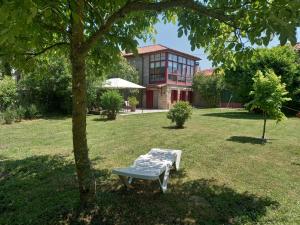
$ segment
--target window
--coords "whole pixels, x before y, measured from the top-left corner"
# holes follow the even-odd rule
[[[183,57],[178,56],[178,63],[183,63]]]
[[[154,59],[155,61],[159,61],[160,59],[160,53],[156,54],[155,53]]]
[[[165,53],[158,53],[150,55],[150,60],[149,81],[150,83],[155,82],[160,82],[165,80]]]
[[[173,67],[172,72],[176,74],[178,73],[177,64],[178,63],[174,62],[173,63],[172,69]]]
[[[173,81],[190,82],[192,81],[192,79],[194,72],[195,61],[190,59],[188,59],[182,56],[178,56],[174,54],[170,53],[168,55],[168,79]]]

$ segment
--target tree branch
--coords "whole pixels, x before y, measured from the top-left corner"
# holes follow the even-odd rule
[[[145,2],[141,0],[128,0],[126,4],[117,11],[107,18],[106,22],[102,25],[99,28],[90,38],[85,41],[82,47],[81,52],[82,54],[86,54],[92,47],[110,28],[115,22],[124,17],[128,14],[133,12],[146,11],[155,11],[159,12],[173,8],[179,7],[186,8],[190,9],[202,15],[216,19],[223,22],[230,22],[232,19],[232,17],[224,15],[221,10],[217,10],[207,7],[200,3],[193,0],[168,0],[157,2]]]
[[[65,45],[69,45],[69,43],[67,42],[58,42],[56,43],[46,47],[41,50],[37,52],[29,52],[21,53],[21,55],[25,55],[35,57],[42,54],[51,49],[58,46]]]

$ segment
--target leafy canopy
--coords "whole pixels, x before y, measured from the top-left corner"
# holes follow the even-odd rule
[[[203,1],[189,0],[166,0],[162,1],[144,0],[113,0],[109,1],[97,0],[86,0],[84,4],[84,12],[83,19],[85,41],[82,47],[82,51],[89,58],[93,59],[100,69],[105,65],[113,62],[115,58],[119,55],[120,49],[124,50],[135,51],[138,44],[137,38],[143,39],[152,38],[155,31],[153,27],[160,19],[165,22],[178,21],[178,36],[187,35],[190,41],[192,49],[202,47],[209,53],[209,58],[217,64],[221,62],[226,62],[230,65],[238,60],[243,60],[251,54],[251,48],[244,44],[247,39],[252,45],[267,45],[277,34],[282,45],[288,41],[294,44],[296,40],[296,27],[299,27],[300,15],[300,2],[296,0],[253,1],[245,0],[232,1],[228,0],[207,0]],[[52,1],[30,0],[25,1],[19,0],[12,1],[3,1],[0,10],[0,55],[10,55],[13,59],[22,58],[27,60],[48,50],[54,48],[62,49],[66,54],[69,50],[70,42],[70,16],[79,17],[72,9],[76,1],[56,0]]]
[[[262,110],[265,115],[278,121],[285,119],[285,115],[281,112],[282,104],[287,101],[290,101],[291,99],[285,96],[289,93],[286,90],[286,85],[283,83],[281,83],[281,78],[275,74],[273,70],[270,70],[264,73],[258,70],[253,80],[254,80],[253,89],[250,93],[254,99],[248,103],[251,107],[251,110],[258,109]]]

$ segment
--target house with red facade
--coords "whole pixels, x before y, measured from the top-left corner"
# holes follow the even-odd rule
[[[122,54],[128,61],[131,64],[138,70],[140,78],[140,84],[146,87],[145,93],[143,95],[142,103],[143,107],[151,109],[168,109],[176,102],[180,100],[188,101],[192,103],[193,96],[192,89],[192,83],[193,77],[197,69],[200,58],[162,45],[159,44],[138,48],[138,54],[128,53]]]

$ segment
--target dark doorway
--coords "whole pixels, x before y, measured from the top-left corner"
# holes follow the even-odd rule
[[[147,90],[146,93],[146,108],[148,109],[152,109],[153,107],[153,90]]]
[[[186,91],[180,91],[180,100],[182,101],[186,101]]]
[[[193,92],[192,91],[188,91],[188,101],[191,105],[193,101]]]
[[[176,90],[171,90],[171,103],[176,102],[177,102],[178,96],[178,91]]]

